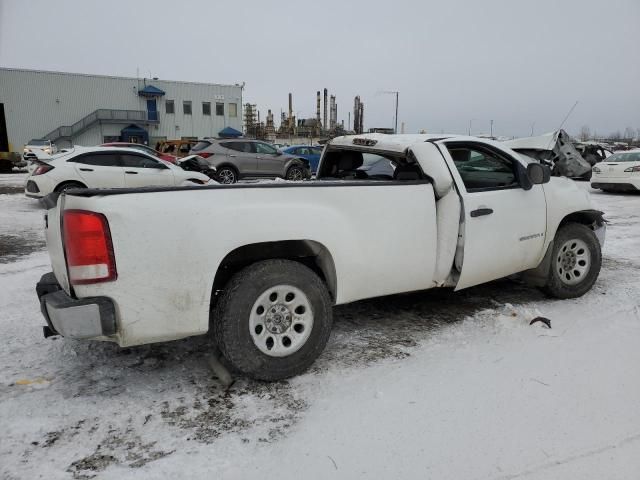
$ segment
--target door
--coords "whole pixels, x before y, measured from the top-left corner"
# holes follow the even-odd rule
[[[525,167],[504,151],[481,143],[445,141],[439,143],[441,150],[445,156],[452,172],[463,201],[464,223],[460,233],[463,237],[462,267],[456,290],[507,276],[537,266],[543,255],[543,249],[546,233],[546,202],[542,185],[534,185],[529,191],[521,187],[520,180],[526,173]]]
[[[148,120],[152,121],[156,121],[158,120],[158,116],[156,99],[154,98],[152,99],[147,99],[147,106]]]
[[[120,188],[124,187],[124,175],[118,155],[113,153],[102,153],[96,152],[76,157],[68,162],[73,165],[84,184],[91,188]]]
[[[240,176],[255,176],[258,174],[257,167],[257,155],[254,146],[254,142],[242,141],[231,141],[227,142],[221,142],[220,144],[223,148],[227,149],[226,153],[228,162],[238,169]]]
[[[285,173],[284,168],[286,157],[273,146],[263,142],[255,142],[255,145],[257,157],[257,166],[258,174],[262,176],[275,177],[284,177]]]
[[[150,186],[174,186],[174,176],[172,170],[163,163],[145,155],[132,153],[121,153],[120,156],[123,167],[125,186],[131,188]]]

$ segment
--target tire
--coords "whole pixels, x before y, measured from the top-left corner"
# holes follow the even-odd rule
[[[222,184],[232,184],[237,183],[238,179],[238,173],[236,169],[232,167],[228,166],[223,166],[218,168],[217,175],[217,181]]]
[[[57,186],[55,190],[56,192],[60,192],[61,193],[71,189],[77,189],[88,188],[83,184],[79,182],[71,181],[67,181],[69,182],[64,182]]]
[[[285,178],[286,180],[295,181],[301,181],[305,179],[305,173],[303,167],[296,165],[294,165],[289,167],[286,173]]]
[[[295,261],[279,259],[257,262],[236,273],[225,287],[215,307],[213,314],[213,332],[220,351],[233,367],[253,379],[271,381],[284,379],[304,372],[323,351],[329,338],[332,325],[332,303],[325,284],[311,269]]]
[[[561,227],[556,234],[554,242],[550,268],[545,289],[548,294],[557,298],[564,299],[580,297],[590,290],[599,275],[602,259],[600,244],[594,232],[586,225],[574,223],[570,223]]]

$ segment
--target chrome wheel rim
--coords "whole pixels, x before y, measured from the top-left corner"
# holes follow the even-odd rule
[[[555,265],[557,274],[562,282],[567,285],[576,285],[585,279],[591,267],[591,255],[588,246],[583,240],[577,239],[571,239],[564,243],[557,252]]]
[[[291,169],[289,173],[288,178],[290,180],[296,181],[303,180],[303,174],[301,169],[296,167],[295,167]]]
[[[250,333],[254,343],[259,350],[266,355],[273,357],[284,357],[292,354],[299,350],[307,341],[313,327],[313,313],[309,299],[300,289],[289,285],[277,285],[264,291],[255,302],[251,311],[249,325]]]
[[[235,174],[232,170],[228,169],[222,169],[218,174],[220,181],[220,183],[226,184],[230,184],[235,183]]]

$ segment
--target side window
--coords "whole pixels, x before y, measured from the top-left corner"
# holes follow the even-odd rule
[[[241,152],[248,153],[255,153],[252,143],[248,142],[221,142],[220,145],[225,148]]]
[[[304,155],[309,155],[310,153],[309,149],[305,147],[302,147],[298,149],[297,154]]]
[[[136,168],[166,168],[163,164],[153,159],[149,158],[145,156],[126,153],[120,155],[123,167]]]
[[[85,155],[69,160],[70,162],[79,163],[87,165],[100,166],[117,167],[121,166],[118,155],[111,153],[95,153],[91,154]]]
[[[321,155],[322,151],[322,148],[314,147],[312,147],[311,150],[312,154],[317,155]]]
[[[460,175],[465,186],[468,191],[480,191],[490,189],[513,188],[519,186],[515,172],[515,166],[512,160],[497,154],[488,150],[464,147],[449,147],[449,152]]]
[[[256,152],[260,154],[276,154],[278,150],[274,147],[270,145],[264,143],[258,142],[255,143]]]

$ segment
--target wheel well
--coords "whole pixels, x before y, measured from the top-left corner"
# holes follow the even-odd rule
[[[583,224],[592,228],[595,226],[601,226],[604,222],[603,216],[603,212],[596,210],[585,210],[572,213],[564,217],[560,223],[558,229],[565,225],[569,223],[576,223]]]
[[[82,188],[87,188],[87,186],[83,183],[79,181],[71,180],[73,181],[64,181],[60,183],[55,187],[54,191],[58,191],[64,186],[70,184],[78,185]]]
[[[227,168],[229,168],[233,170],[238,174],[239,172],[238,168],[231,164],[227,163],[224,163],[217,166],[216,169],[219,170],[226,167]]]
[[[256,262],[269,259],[286,259],[299,262],[313,270],[324,282],[333,300],[336,300],[337,284],[335,265],[333,259],[327,248],[318,242],[309,240],[284,240],[286,241],[264,242],[251,244],[240,247],[230,252],[222,261],[219,266],[214,279],[212,299],[212,306],[218,294],[235,273],[245,267]]]

